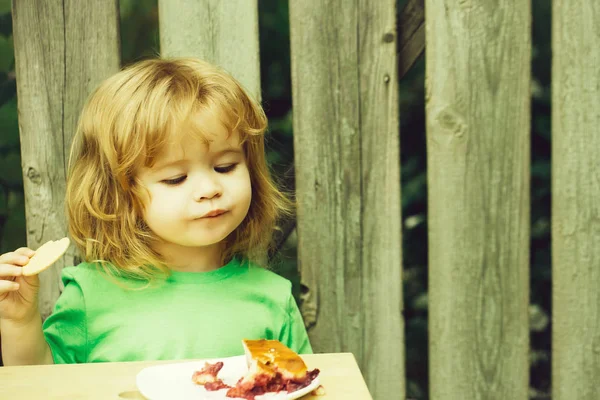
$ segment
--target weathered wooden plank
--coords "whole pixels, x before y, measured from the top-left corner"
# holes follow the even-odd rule
[[[403,322],[402,315],[400,176],[398,102],[398,79],[395,22],[395,1],[359,2],[305,0],[290,3],[290,12],[296,184],[298,205],[299,262],[303,283],[309,288],[302,309],[315,350],[321,352],[351,351],[356,356],[374,398],[403,398],[405,391]]]
[[[459,2],[444,0],[426,0],[426,115],[428,170],[429,276],[430,398],[434,400],[473,399],[528,399],[529,344],[528,313],[529,292],[530,104],[531,5],[529,0],[486,0]]]
[[[367,377],[370,390],[376,399],[390,398],[403,399],[405,395],[404,331],[402,281],[402,228],[400,174],[399,105],[398,70],[396,47],[395,0],[375,2],[365,0],[359,2],[358,36],[360,101],[361,175],[362,214],[361,225],[362,257],[360,270],[362,278],[362,300],[358,308],[364,317],[362,326],[350,326],[345,329],[362,330],[363,352],[362,367]],[[345,278],[350,282],[355,278],[350,272]]]
[[[165,56],[191,56],[200,58],[220,66],[225,69],[243,84],[256,98],[260,98],[259,40],[258,35],[258,11],[257,0],[159,0],[159,24],[161,47],[161,53]]]
[[[398,17],[397,25],[398,33],[397,47],[398,51],[398,79],[401,80],[423,53],[425,48],[425,23],[424,0],[408,0]],[[296,218],[293,214],[292,216],[281,218],[278,225],[282,229],[276,233],[274,240],[274,249],[271,255],[276,254],[286,241],[290,235],[296,228]],[[295,173],[293,165],[288,168],[290,172],[284,182],[285,188],[291,190],[295,187],[294,176]]]
[[[35,249],[44,242],[66,236],[67,230],[64,209],[65,180],[70,145],[79,113],[85,99],[97,83],[119,69],[118,12],[116,0],[99,0],[92,2],[81,2],[77,0],[43,0],[19,1],[13,0],[12,7],[13,29],[15,49],[20,135],[26,209],[28,246]],[[50,269],[41,274],[40,309],[43,316],[49,315],[60,292],[60,272],[64,266],[74,264],[75,254],[72,250]]]
[[[552,245],[553,265],[552,396],[554,400],[600,399],[600,387],[597,382],[600,370],[600,158],[597,153],[600,148],[600,108],[600,69],[600,4],[594,1],[576,0],[553,0],[552,127]]]

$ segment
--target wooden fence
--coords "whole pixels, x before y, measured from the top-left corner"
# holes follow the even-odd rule
[[[409,0],[396,22],[396,1],[290,0],[296,186],[298,201],[299,262],[303,282],[309,289],[302,311],[316,352],[350,351],[355,354],[374,399],[405,398],[404,332],[402,296],[402,250],[398,81],[425,47],[429,220],[430,395],[432,399],[526,399],[528,395],[529,305],[531,10],[530,0]],[[600,399],[600,387],[593,382],[600,373],[600,162],[600,136],[597,130],[600,123],[600,4],[591,0],[553,0],[553,75],[552,242],[553,266],[553,399],[558,400]],[[31,247],[67,234],[62,210],[66,160],[78,112],[92,87],[119,68],[118,9],[116,0],[77,1],[73,0],[13,0],[13,18],[28,239]],[[257,0],[160,0],[161,53],[197,56],[226,67],[258,96],[260,92]],[[43,274],[41,308],[46,316],[59,294],[59,270],[75,261],[71,252],[62,262]]]

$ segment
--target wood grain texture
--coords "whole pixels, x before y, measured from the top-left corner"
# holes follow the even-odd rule
[[[600,371],[600,158],[598,154],[600,147],[600,69],[600,3],[595,1],[573,0],[553,0],[552,126],[552,253],[553,257],[552,396],[554,400],[600,399],[600,387],[597,382]]]
[[[397,48],[398,50],[398,80],[402,80],[403,76],[411,69],[414,64],[424,52],[425,46],[425,23],[424,0],[409,0],[400,13],[397,20],[398,32]],[[288,238],[296,228],[296,215],[283,218],[279,221],[280,231],[276,232],[274,240],[274,248],[271,254],[271,257],[279,251]],[[294,166],[290,165],[286,170],[289,171],[283,182],[286,189],[292,190],[295,186],[295,175]]]
[[[351,351],[356,357],[374,398],[404,398],[405,390],[403,321],[402,316],[400,172],[397,60],[396,56],[395,1],[359,2],[306,0],[290,2],[291,48],[296,186],[298,205],[299,264],[303,283],[309,288],[302,310],[316,352]]]
[[[528,357],[529,344],[528,311],[529,296],[530,168],[530,100],[531,8],[529,0],[426,0],[426,116],[428,169],[430,396],[433,400],[528,399],[529,368]]]
[[[161,50],[162,56],[188,56],[201,58],[225,69],[241,82],[254,97],[260,99],[260,83],[258,21],[258,9],[257,0],[159,0],[159,23]]]
[[[67,229],[64,210],[65,182],[69,150],[79,114],[85,99],[99,82],[119,69],[118,9],[116,0],[100,0],[92,2],[81,2],[77,0],[43,0],[21,1],[14,0],[12,5],[13,30],[15,49],[19,120],[26,206],[27,245],[34,249],[49,240],[59,239],[67,235]],[[75,252],[71,250],[52,267],[41,274],[40,309],[43,317],[49,315],[60,292],[60,272],[64,266],[75,264]]]

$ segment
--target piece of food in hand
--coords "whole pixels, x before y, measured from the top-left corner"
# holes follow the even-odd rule
[[[316,369],[308,371],[304,362],[299,355],[277,340],[242,340],[248,366],[248,373],[238,381],[235,386],[231,387],[221,383],[213,388],[212,381],[204,384],[206,390],[217,390],[228,388],[226,396],[232,398],[242,398],[248,400],[254,400],[256,396],[271,392],[278,392],[285,391],[289,393],[299,390],[307,386],[318,376],[320,371]],[[211,364],[207,363],[203,369],[194,373],[194,377],[202,375],[202,380],[212,380],[207,375],[212,375],[219,381],[216,376],[223,365],[216,366],[220,363]],[[199,379],[193,379],[197,384]]]
[[[23,268],[21,273],[25,276],[29,276],[36,275],[47,269],[49,267],[55,262],[65,253],[68,248],[70,243],[69,239],[66,237],[56,241],[48,241],[36,250],[35,254]]]

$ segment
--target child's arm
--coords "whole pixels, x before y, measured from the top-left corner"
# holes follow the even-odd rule
[[[44,338],[42,328],[41,319],[38,314],[38,318],[28,322],[22,321],[0,320],[0,328],[2,339],[2,355],[4,366],[17,365],[53,364],[53,358],[49,347]]]
[[[26,277],[22,275],[22,266],[26,265],[35,252],[26,248],[21,248],[13,252],[7,253],[0,256],[0,334],[2,338],[2,356],[4,365],[49,364],[54,363],[49,347],[44,338],[38,304],[39,280],[37,276]]]
[[[296,303],[290,292],[287,309],[287,317],[279,337],[279,340],[298,354],[312,354],[313,352],[302,316]]]

